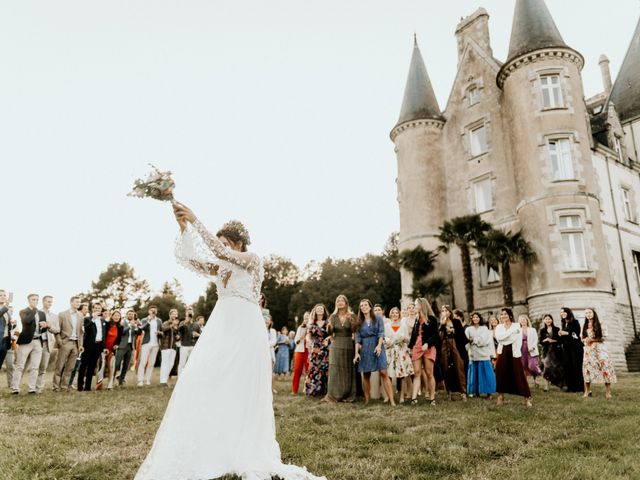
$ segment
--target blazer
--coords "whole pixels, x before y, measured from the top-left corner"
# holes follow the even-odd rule
[[[8,312],[9,312],[9,308],[7,306],[4,306],[0,307],[0,338],[2,338],[4,333],[5,328],[8,326],[7,330],[9,333],[11,329]]]
[[[35,309],[27,308],[20,311],[19,314],[20,326],[15,328],[20,331],[17,341],[18,345],[28,344],[32,342],[36,329],[36,322],[46,322],[46,317],[43,311]],[[46,330],[40,333],[44,333]]]
[[[131,345],[131,349],[134,350],[136,345],[136,341],[139,334],[139,329],[137,326],[133,326],[129,323],[127,321],[123,321],[122,331],[121,338],[119,344],[119,350],[128,348],[129,342],[129,333],[132,332],[131,338],[132,340]]]
[[[94,322],[93,317],[89,316],[84,319],[84,331],[83,346],[85,350],[95,350],[97,345],[95,339],[96,341],[97,330]],[[104,343],[104,339],[106,334],[106,323],[103,317],[99,317],[102,325],[102,344]]]
[[[504,345],[512,345],[512,352],[513,358],[521,358],[522,354],[521,352],[522,342],[522,333],[520,325],[512,322],[510,327],[507,329],[504,324],[497,325],[495,329],[495,337],[498,342],[498,347],[496,351],[499,356],[502,353]]]
[[[187,324],[185,319],[179,323],[179,331],[181,340],[181,347],[193,347],[198,337],[193,337],[193,332],[201,333],[201,329],[198,323],[194,321],[188,324]]]
[[[143,336],[142,345],[149,343],[150,339],[150,324],[151,320],[146,316],[141,322],[140,331],[143,332]],[[157,326],[158,338],[158,345],[160,345],[160,340],[162,336],[162,320],[156,316],[155,321]]]
[[[59,317],[57,314],[50,312],[47,316],[46,312],[45,315],[47,324],[46,337],[47,343],[47,347],[50,353],[56,346],[57,342],[57,336],[60,331]]]
[[[527,343],[529,350],[530,355],[533,357],[539,356],[538,339],[538,334],[536,330],[532,327],[527,327]]]
[[[408,348],[411,350],[416,344],[419,331],[417,330],[421,330],[422,345],[436,346],[436,347],[440,345],[440,338],[438,330],[438,321],[436,317],[429,315],[426,320],[421,329],[420,328],[420,322],[417,318],[413,326]]]
[[[58,337],[61,343],[65,343],[71,339],[73,325],[72,322],[72,314],[71,310],[66,310],[58,315],[58,318],[60,326]],[[76,334],[78,346],[83,346],[83,337],[84,331],[83,324],[84,320],[80,312],[76,312],[77,321],[76,324]]]
[[[176,344],[180,339],[179,328],[177,324],[175,327],[171,325],[171,320],[168,320],[162,323],[162,337],[160,343],[161,344],[160,348],[164,350],[167,349],[176,349]]]

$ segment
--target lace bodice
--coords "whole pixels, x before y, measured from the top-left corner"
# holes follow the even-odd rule
[[[179,264],[205,277],[213,280],[216,285],[219,298],[232,297],[238,297],[243,298],[254,303],[258,302],[264,275],[262,259],[257,255],[249,252],[239,252],[231,249],[222,243],[216,236],[211,234],[199,220],[192,225],[188,224],[186,229],[177,239],[175,251],[175,255]]]

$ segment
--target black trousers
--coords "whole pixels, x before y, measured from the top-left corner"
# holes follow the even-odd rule
[[[126,374],[129,368],[132,355],[133,349],[131,344],[127,344],[126,348],[119,348],[116,353],[115,371],[118,377],[119,384],[122,385],[125,380]]]
[[[82,354],[78,377],[78,382],[77,391],[90,391],[93,378],[95,374],[98,361],[103,348],[103,342],[95,343],[95,348],[93,344],[89,350],[85,346],[85,350]]]
[[[10,348],[10,337],[5,337],[7,338],[0,338],[0,369],[1,369],[7,353]]]

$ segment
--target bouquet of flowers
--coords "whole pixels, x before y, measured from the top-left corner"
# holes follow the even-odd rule
[[[175,187],[175,183],[171,176],[171,171],[161,171],[153,165],[149,164],[153,170],[148,175],[146,179],[139,179],[135,180],[133,189],[127,196],[142,198],[150,198],[162,201],[166,201],[175,202],[173,191]]]

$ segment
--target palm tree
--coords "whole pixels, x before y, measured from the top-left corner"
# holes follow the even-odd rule
[[[478,214],[474,214],[454,218],[445,222],[440,228],[440,232],[439,239],[442,244],[440,250],[446,253],[449,252],[452,245],[456,245],[460,250],[465,291],[465,295],[467,310],[470,312],[474,310],[474,304],[473,281],[471,259],[471,248],[475,247],[476,242],[487,232],[491,229],[491,225],[483,220]]]
[[[506,306],[513,306],[513,293],[511,271],[511,263],[516,263],[522,261],[526,264],[533,264],[537,259],[537,255],[529,243],[524,237],[521,230],[515,233],[492,229],[476,242],[476,248],[479,254],[477,261],[489,265],[499,265],[501,270],[503,298]]]
[[[435,263],[438,253],[436,252],[426,250],[421,246],[419,245],[412,250],[403,250],[398,255],[398,262],[401,267],[411,272],[415,279],[420,279],[435,271]]]

